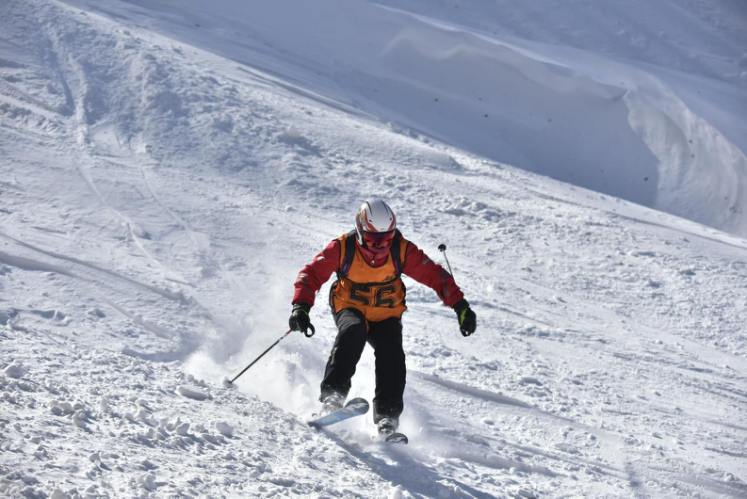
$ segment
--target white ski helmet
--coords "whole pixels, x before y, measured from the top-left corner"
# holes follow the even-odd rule
[[[365,246],[364,234],[368,233],[373,234],[389,234],[393,237],[396,226],[396,218],[393,212],[385,202],[379,199],[364,202],[356,216],[355,221],[357,240],[360,245]]]

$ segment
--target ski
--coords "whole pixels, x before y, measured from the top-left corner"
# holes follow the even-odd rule
[[[366,414],[369,409],[369,404],[364,398],[354,398],[349,401],[340,409],[318,418],[307,421],[308,425],[315,428],[320,428],[332,425],[354,417]],[[387,443],[399,443],[408,444],[408,437],[402,433],[395,432],[387,434],[380,434],[380,438]]]
[[[364,398],[354,398],[349,401],[340,409],[318,418],[307,421],[307,425],[318,428],[329,426],[354,417],[366,414],[369,409],[369,404]]]
[[[384,441],[388,443],[398,443],[407,444],[409,441],[407,436],[402,433],[395,432],[387,435]]]

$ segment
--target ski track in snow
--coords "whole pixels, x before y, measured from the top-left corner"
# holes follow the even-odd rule
[[[199,3],[9,0],[0,15],[0,495],[7,497],[440,497],[747,497],[747,298],[747,247],[741,210],[744,154],[738,134],[745,120],[727,104],[742,99],[744,56],[733,51],[745,34],[726,2],[721,13],[693,0],[675,14],[695,34],[697,49],[683,49],[682,32],[661,21],[668,43],[649,51],[656,28],[622,14],[616,38],[598,41],[609,20],[584,1],[587,17],[574,25],[550,25],[535,8],[513,6],[500,38],[489,38],[495,11],[477,5],[412,2],[410,14],[380,6],[391,2],[322,2],[292,18],[283,2],[249,7],[220,0],[209,13]],[[306,426],[335,331],[321,290],[311,317],[319,333],[311,340],[294,333],[229,389],[225,384],[284,331],[295,275],[328,241],[346,231],[359,202],[374,194],[390,201],[405,233],[433,258],[444,241],[457,278],[478,315],[478,332],[466,340],[434,293],[406,278],[410,310],[403,318],[409,375],[402,429],[411,438],[408,446],[387,446],[373,440],[370,414],[321,431]],[[577,170],[515,169],[577,146],[556,142],[575,126],[610,122],[627,109],[633,114],[604,133],[629,127],[624,144],[602,143],[622,166],[655,155],[678,182],[662,180],[653,206],[711,223],[710,227],[620,199],[654,195],[653,185],[602,187],[612,179],[628,182],[625,170],[592,178],[597,192],[542,176],[583,175],[596,159],[582,158]],[[484,108],[464,96],[481,83],[472,71],[486,60],[527,78],[505,88],[521,103],[492,102],[516,135],[486,142],[466,114]],[[347,14],[382,23],[365,44],[333,43]],[[373,354],[365,351],[350,396],[373,397]],[[706,175],[700,165],[662,151],[688,152],[686,128],[699,154],[727,165]],[[282,36],[319,21],[332,38]],[[528,149],[529,130],[547,130],[546,151]],[[700,206],[684,204],[702,178],[714,189],[698,193]],[[568,102],[544,101],[554,85],[568,90]],[[663,20],[673,3],[645,10]],[[568,129],[547,131],[551,114]],[[402,30],[378,52],[393,26]],[[527,118],[523,107],[532,105],[541,116]],[[611,90],[610,74],[625,82]],[[638,84],[625,98],[617,90]],[[456,39],[460,49],[441,50]]]

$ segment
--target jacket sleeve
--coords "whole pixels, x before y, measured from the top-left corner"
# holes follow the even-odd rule
[[[431,260],[428,256],[413,243],[408,240],[402,271],[414,280],[431,288],[435,291],[446,306],[452,307],[460,300],[464,298],[464,294],[456,284],[453,277],[440,265]]]
[[[339,270],[339,264],[341,252],[339,240],[332,240],[314,259],[310,264],[306,265],[298,275],[295,285],[295,291],[292,304],[302,303],[306,304],[310,307],[314,305],[315,295],[328,280],[333,273]]]

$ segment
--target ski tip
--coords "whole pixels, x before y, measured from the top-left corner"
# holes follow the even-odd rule
[[[357,397],[359,398],[353,398],[346,402],[344,407],[348,408],[349,407],[354,406],[363,414],[368,412],[370,406],[367,400],[363,398]]]
[[[393,433],[386,436],[386,437],[384,441],[388,443],[397,443],[408,444],[409,440],[407,436],[401,433]]]

